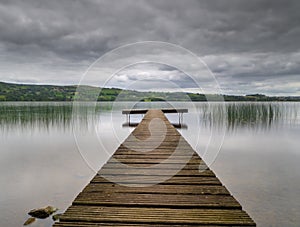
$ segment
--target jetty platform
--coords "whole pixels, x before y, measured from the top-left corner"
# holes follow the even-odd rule
[[[79,194],[72,203],[53,226],[58,227],[66,227],[119,226],[211,226],[257,226],[251,218],[242,208],[239,202],[234,198],[211,170],[206,165],[199,156],[171,123],[167,119],[162,110],[151,109],[146,111],[144,118],[104,165],[86,187]]]

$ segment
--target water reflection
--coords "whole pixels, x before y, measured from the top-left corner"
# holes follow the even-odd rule
[[[58,128],[64,130],[69,130],[73,123],[79,124],[81,128],[86,128],[90,123],[95,122],[96,118],[98,112],[106,112],[110,111],[112,107],[112,103],[102,103],[96,106],[96,110],[91,103],[81,103],[78,109],[80,111],[73,112],[73,103],[69,102],[8,102],[6,103],[0,103],[0,121],[1,129],[9,130],[10,129],[16,128],[20,129],[25,128],[37,128],[46,129],[50,127]]]
[[[41,128],[48,128],[51,126],[59,126],[62,128],[67,128],[70,124],[72,109],[71,103],[49,103],[27,102],[20,103],[1,103],[0,108],[0,123],[2,129],[10,129],[14,127],[21,128],[29,127],[32,128],[38,127]]]
[[[295,124],[300,119],[297,119],[300,105],[297,103],[288,103],[254,102],[229,102],[225,104],[225,112],[222,112],[221,105],[217,103],[213,103],[209,105],[204,105],[200,107],[201,118],[203,122],[206,127],[212,127],[219,128],[223,127],[224,119],[226,122],[227,131],[233,131],[240,128],[243,128],[251,130],[267,130],[273,128],[277,128],[284,124]],[[225,117],[221,115],[225,113]]]
[[[113,103],[107,102],[99,103],[95,106],[91,103],[84,103],[77,104],[76,111],[73,111],[73,104],[69,102],[21,102],[15,103],[0,103],[0,123],[1,129],[9,130],[15,128],[43,128],[56,127],[60,129],[67,130],[74,124],[83,129],[88,129],[90,125],[94,125],[99,119],[98,117],[103,113],[108,113],[112,111],[120,111],[124,108],[131,106],[130,103]],[[226,125],[228,131],[232,131],[238,128],[259,129],[269,129],[272,127],[278,127],[282,124],[294,124],[298,122],[299,103],[253,103],[231,102],[224,105],[220,103],[175,103],[174,106],[188,108],[191,115],[197,113],[198,118],[204,127],[209,128],[221,128]],[[135,104],[133,108],[169,108],[171,104],[162,102],[141,102]],[[186,117],[190,117],[188,114]]]
[[[102,151],[106,150],[113,153],[119,145],[130,133],[130,128],[122,129],[125,118],[121,113],[121,109],[127,109],[133,106],[137,108],[165,108],[169,106],[162,102],[150,103],[142,102],[134,104],[125,102],[117,103],[97,103],[96,108],[90,103],[80,103],[78,110],[74,113],[72,103],[23,103],[0,103],[0,142],[1,146],[0,173],[1,192],[0,197],[0,226],[21,226],[26,219],[28,210],[47,205],[53,205],[59,208],[62,213],[95,174],[87,165],[80,154],[72,132],[73,124],[79,127],[80,137],[79,144],[88,152],[83,154],[90,160],[92,165],[99,169],[111,154]],[[201,154],[205,149],[210,138],[213,129],[226,127],[227,132],[222,148],[212,168],[220,179],[260,226],[269,226],[272,219],[272,226],[298,226],[300,221],[299,213],[300,207],[299,186],[300,174],[300,168],[298,164],[300,159],[299,147],[300,123],[299,115],[300,103],[227,103],[223,106],[219,103],[179,103],[172,103],[173,108],[189,108],[189,113],[184,115],[184,123],[188,124],[188,129],[180,131],[192,146]],[[31,226],[51,226],[53,220],[45,220],[36,222]],[[174,122],[178,122],[177,114],[170,114],[169,119]],[[103,143],[104,150],[98,149],[99,138]],[[135,116],[132,122],[138,122],[143,116]],[[91,127],[98,133],[87,133]],[[214,147],[218,141],[214,141],[209,144]],[[199,144],[195,142],[199,134]]]

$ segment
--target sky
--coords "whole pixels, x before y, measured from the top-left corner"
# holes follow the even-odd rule
[[[240,95],[258,93],[277,96],[300,95],[300,1],[296,0],[197,0],[147,0],[121,0],[40,0],[32,1],[0,0],[0,81],[19,83],[48,84],[66,85],[71,84],[79,84],[83,77],[97,59],[121,46],[141,41],[158,41],[173,44],[188,50],[197,55],[212,74],[222,93]],[[192,74],[199,74],[197,67],[191,63],[189,59],[178,55],[178,65],[186,64],[193,67],[189,74],[177,67],[176,61],[173,65],[165,65],[156,62],[132,64],[113,75],[109,86],[126,88],[137,81],[136,86],[142,90],[162,90],[179,89],[198,92],[200,88],[206,86],[203,79],[199,85],[191,82]],[[92,85],[99,86],[105,82],[99,65],[94,71],[98,75],[87,82]],[[170,59],[175,56],[161,48],[156,51],[155,55]],[[125,56],[129,58],[136,55],[131,49]],[[165,82],[160,84],[162,77]],[[145,56],[150,54],[145,50]]]

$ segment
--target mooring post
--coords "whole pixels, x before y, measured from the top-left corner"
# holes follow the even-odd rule
[[[130,113],[126,113],[126,120],[129,125],[130,123]]]
[[[183,121],[183,112],[178,112],[179,122],[179,124],[180,126]]]

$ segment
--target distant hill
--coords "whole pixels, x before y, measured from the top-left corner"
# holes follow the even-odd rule
[[[116,88],[103,88],[98,97],[99,88],[88,86],[81,86],[85,92],[77,99],[84,101],[88,101],[91,94],[95,97],[96,94],[99,101],[146,101],[162,101],[166,100],[171,101],[206,101],[208,96],[210,100],[218,100],[219,96],[214,94],[208,95],[192,93],[168,92],[143,92],[128,90],[124,90]],[[45,85],[33,85],[17,84],[0,82],[0,101],[73,101],[77,86],[67,86]],[[225,101],[300,101],[300,97],[272,97],[261,94],[253,94],[244,96],[228,95],[223,96]]]

